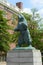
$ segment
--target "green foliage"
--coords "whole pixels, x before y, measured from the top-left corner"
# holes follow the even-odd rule
[[[15,24],[15,23],[18,19],[18,17],[14,14],[13,13],[12,20],[12,24],[16,25]]]
[[[16,33],[18,32],[14,32],[14,34],[12,36],[12,42],[15,42],[17,45],[18,41],[18,38],[20,34],[20,32]]]
[[[40,29],[39,27],[39,23],[41,23],[42,19],[38,13],[36,12],[39,10],[35,9],[31,9],[32,13],[33,14],[30,14],[22,13],[26,19],[28,24],[28,26],[32,39],[32,46],[34,46],[36,48],[41,50],[42,52],[43,50],[43,29],[42,28]],[[12,36],[12,42],[14,42],[18,43],[18,38],[20,34],[21,33],[14,33]],[[26,44],[23,46],[28,46]]]
[[[26,14],[26,13],[23,13],[24,17],[26,18],[27,21],[28,21],[28,27],[30,31],[31,37],[32,37],[32,44],[35,48],[40,49],[42,51],[43,50],[43,40],[42,39],[43,39],[43,31],[42,31],[43,29],[41,29],[39,28],[39,21],[41,23],[42,18],[40,16],[38,13],[36,13],[37,11],[36,9],[32,9],[32,15]],[[40,32],[41,31],[41,32]],[[42,40],[42,41],[41,40]]]
[[[8,22],[6,18],[3,17],[3,11],[0,10],[0,51],[2,51],[7,52],[9,49],[10,35],[9,32],[7,30],[9,29],[9,25],[7,25],[7,21]]]

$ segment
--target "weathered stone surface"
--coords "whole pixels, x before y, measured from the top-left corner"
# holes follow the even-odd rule
[[[12,50],[7,53],[7,65],[42,65],[41,55],[40,50],[32,49],[14,49],[16,50]]]

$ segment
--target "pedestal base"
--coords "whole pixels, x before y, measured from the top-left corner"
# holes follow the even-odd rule
[[[42,65],[41,55],[40,50],[32,49],[26,49],[24,48],[18,49],[17,48],[13,50],[8,52],[7,55],[7,65]]]

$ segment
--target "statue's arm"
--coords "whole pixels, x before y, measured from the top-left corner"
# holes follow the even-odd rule
[[[18,27],[17,27],[13,30],[15,31],[19,31]]]

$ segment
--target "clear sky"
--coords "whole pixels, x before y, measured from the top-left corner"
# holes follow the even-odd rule
[[[39,9],[43,7],[43,0],[8,0],[9,2],[15,5],[17,2],[23,2],[24,6],[24,8],[34,8],[34,7]]]
[[[37,8],[38,10],[38,12],[42,18],[43,16],[43,0],[9,0],[7,1],[14,5],[16,5],[17,2],[23,2],[23,11],[27,13],[31,13],[31,9],[33,8]],[[41,25],[43,22],[42,20]]]
[[[43,16],[43,0],[8,0],[10,3],[14,5],[18,2],[23,2],[23,7],[26,12],[30,11],[30,9],[35,8],[37,8],[38,9],[40,14]]]
[[[32,8],[32,5],[30,1],[28,0],[7,0],[10,2],[15,5],[17,2],[23,2],[23,7],[26,8]]]

